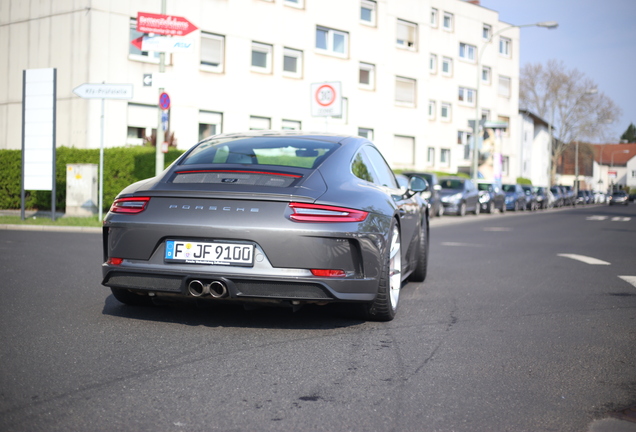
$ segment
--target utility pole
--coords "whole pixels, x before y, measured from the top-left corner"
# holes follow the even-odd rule
[[[163,129],[163,110],[158,102],[158,120],[156,132],[156,164],[155,175],[157,176],[164,170],[164,154],[162,150],[162,146],[165,139],[165,133]],[[165,52],[161,51],[159,59],[159,74],[165,74]],[[166,0],[161,0],[161,15],[166,15]],[[162,86],[159,91],[158,101],[164,90]]]

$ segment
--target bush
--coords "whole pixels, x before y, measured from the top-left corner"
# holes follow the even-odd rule
[[[521,177],[518,177],[517,179],[517,183],[520,184],[532,185],[532,181],[530,179]]]
[[[103,210],[107,211],[115,197],[122,189],[132,183],[154,176],[155,172],[155,149],[151,147],[117,147],[104,149],[104,181]],[[19,209],[21,205],[21,150],[0,150],[0,208],[5,209]],[[64,147],[59,147],[56,152],[56,209],[64,209],[66,205],[66,164],[90,163],[99,165],[99,149],[79,149]],[[25,207],[29,209],[50,210],[51,206],[51,191],[25,191]],[[169,165],[181,155],[183,151],[172,149],[164,157],[165,166]]]

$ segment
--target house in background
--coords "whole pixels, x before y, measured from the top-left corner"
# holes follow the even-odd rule
[[[636,143],[622,143],[620,144],[599,144],[593,145],[594,151],[594,161],[593,176],[594,190],[602,192],[606,192],[610,191],[614,188],[623,188],[627,187],[636,189]]]
[[[520,123],[519,167],[520,177],[531,179],[533,186],[550,186],[551,146],[549,123],[530,111],[523,109],[519,111]]]

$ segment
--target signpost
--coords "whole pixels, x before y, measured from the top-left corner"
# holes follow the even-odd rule
[[[100,145],[99,180],[99,200],[98,207],[100,221],[102,219],[103,211],[103,185],[104,149],[104,99],[133,99],[133,84],[93,84],[85,83],[73,89],[73,93],[82,98],[87,99],[101,99],[101,111],[100,126],[101,130]]]
[[[144,51],[168,52],[172,53],[177,52],[187,52],[192,51],[194,44],[192,38],[175,38],[164,36],[142,36],[132,41],[131,44],[138,48],[139,50]]]
[[[137,31],[143,33],[153,33],[159,35],[184,36],[199,28],[195,26],[185,18],[181,17],[162,14],[157,14],[142,12],[138,12],[137,19]],[[164,12],[165,8],[162,6],[162,12]]]
[[[341,82],[326,82],[324,83],[315,83],[311,84],[311,115],[317,117],[342,116],[342,103]]]

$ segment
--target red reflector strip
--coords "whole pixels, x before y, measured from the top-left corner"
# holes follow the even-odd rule
[[[320,277],[345,277],[346,275],[344,271],[343,270],[335,269],[311,269],[311,273],[315,276]]]
[[[123,259],[121,258],[114,258],[112,257],[108,259],[107,264],[112,265],[120,265],[123,261]]]
[[[110,211],[114,213],[118,213],[135,214],[140,213],[145,210],[150,199],[150,197],[129,197],[125,198],[120,198],[115,200],[110,209]]]
[[[290,216],[291,220],[298,222],[325,222],[329,223],[344,222],[359,222],[366,219],[368,212],[340,207],[322,205],[299,203],[290,203],[289,206],[293,212]]]
[[[303,175],[297,175],[293,174],[270,172],[258,171],[236,170],[189,170],[187,171],[179,171],[175,172],[178,176],[179,174],[200,173],[236,173],[257,174],[261,174],[277,176],[281,176],[297,178],[301,178]]]

